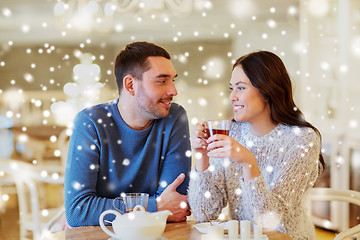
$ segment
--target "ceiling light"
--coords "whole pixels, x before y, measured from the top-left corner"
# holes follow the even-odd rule
[[[125,15],[132,16],[138,19],[151,18],[155,20],[157,16],[168,19],[170,17],[184,17],[189,15],[192,10],[193,0],[70,0],[66,1],[60,0],[55,4],[53,11],[56,18],[58,26],[63,31],[78,30],[86,32],[92,31],[103,32],[108,32],[116,27],[118,32],[118,28],[113,22],[114,14],[119,13],[123,16]],[[197,5],[200,3],[204,4],[204,8],[209,8],[212,6],[210,0],[196,0]]]

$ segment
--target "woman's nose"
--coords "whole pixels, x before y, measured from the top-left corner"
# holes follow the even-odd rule
[[[229,97],[231,102],[235,101],[239,100],[238,99],[237,95],[235,91],[233,91],[231,92]]]

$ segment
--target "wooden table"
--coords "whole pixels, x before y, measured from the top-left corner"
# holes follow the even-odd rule
[[[44,239],[47,240],[60,240],[67,239],[65,240],[83,239],[106,240],[110,238],[99,226],[85,226],[83,227],[78,227],[69,229],[51,234]],[[202,234],[193,226],[197,223],[194,221],[186,221],[188,222],[174,223],[167,223],[165,231],[162,236],[169,240],[200,240]],[[293,240],[290,237],[282,233],[272,230],[264,229],[263,233],[267,235],[270,240]],[[112,230],[110,226],[108,228]]]

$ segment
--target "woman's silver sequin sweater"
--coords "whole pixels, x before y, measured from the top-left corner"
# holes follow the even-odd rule
[[[208,221],[200,208],[203,208],[211,219],[217,219],[223,208],[229,204],[229,215],[230,219],[248,220],[262,224],[263,228],[270,228],[289,235],[295,240],[315,239],[315,233],[314,226],[306,209],[306,200],[307,190],[312,187],[318,178],[319,166],[320,138],[311,128],[291,126],[279,124],[268,134],[262,137],[257,137],[251,134],[248,123],[234,122],[230,130],[230,136],[252,152],[256,158],[261,173],[259,177],[246,182],[242,177],[242,165],[227,159],[210,159],[211,166],[203,172],[192,171],[188,194],[190,207],[195,218],[198,222]]]

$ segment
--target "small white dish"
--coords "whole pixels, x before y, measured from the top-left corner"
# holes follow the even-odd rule
[[[167,240],[167,238],[161,236],[161,237],[156,240]],[[121,239],[110,237],[112,238],[107,239],[110,240],[121,240]]]
[[[205,234],[208,232],[208,228],[212,226],[211,225],[209,222],[202,222],[204,223],[199,223],[194,225],[197,230],[202,233]],[[225,223],[227,222],[212,222],[213,225],[223,225],[225,231],[226,228],[227,230],[227,225]]]

